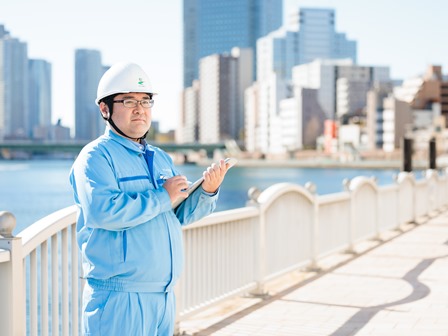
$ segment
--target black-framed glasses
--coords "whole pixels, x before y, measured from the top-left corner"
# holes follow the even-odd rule
[[[124,106],[128,108],[133,108],[137,107],[138,103],[144,108],[149,108],[153,107],[154,103],[154,100],[152,99],[144,99],[140,100],[132,99],[123,99],[121,100],[115,100],[112,102],[117,103],[123,103]]]

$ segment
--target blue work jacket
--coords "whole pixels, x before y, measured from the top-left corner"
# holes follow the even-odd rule
[[[116,134],[107,128],[105,134],[84,147],[75,161],[70,174],[70,181],[73,188],[75,202],[79,208],[77,223],[77,240],[83,259],[83,272],[89,283],[94,288],[118,291],[137,292],[161,292],[170,291],[178,278],[183,267],[182,226],[196,221],[211,213],[215,208],[218,194],[210,195],[199,188],[174,211],[168,193],[162,186],[165,179],[178,174],[170,157],[162,150],[146,143],[142,146]]]

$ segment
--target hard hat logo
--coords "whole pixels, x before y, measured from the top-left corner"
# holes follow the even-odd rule
[[[145,86],[144,81],[142,78],[139,78],[138,83],[139,86]]]

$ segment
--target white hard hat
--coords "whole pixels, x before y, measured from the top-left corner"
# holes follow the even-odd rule
[[[154,94],[152,86],[147,75],[139,65],[127,62],[122,62],[114,65],[104,73],[98,85],[96,103],[98,106],[100,100],[108,96],[115,94],[123,93],[138,92]]]

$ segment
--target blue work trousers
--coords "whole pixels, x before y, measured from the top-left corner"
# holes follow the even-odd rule
[[[140,336],[172,336],[174,331],[175,311],[175,297],[173,291],[158,293],[122,292],[94,289],[86,283],[83,294],[83,299],[82,334],[86,336],[121,336],[125,335]]]

